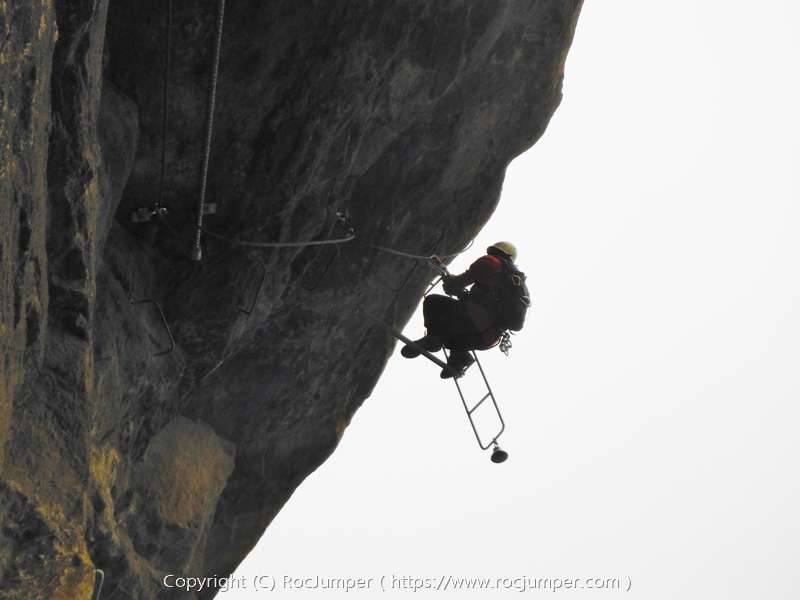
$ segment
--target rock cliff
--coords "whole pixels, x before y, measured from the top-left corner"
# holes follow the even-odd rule
[[[206,196],[217,212],[204,216],[201,261],[193,260],[219,2],[208,0],[0,0],[0,479],[0,597],[11,599],[91,598],[98,568],[106,574],[102,599],[171,597],[159,583],[165,573],[226,575],[241,561],[297,486],[334,451],[353,414],[369,395],[394,345],[358,308],[402,326],[433,275],[416,262],[376,250],[377,243],[418,254],[454,253],[471,239],[494,211],[508,162],[537,140],[559,102],[564,64],[581,0],[238,0],[225,6]],[[350,226],[357,237],[341,245],[274,248],[249,247],[233,241],[285,242],[346,237]]]

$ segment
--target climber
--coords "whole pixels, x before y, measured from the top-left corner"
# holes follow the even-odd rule
[[[423,305],[424,322],[427,331],[425,336],[403,347],[401,354],[408,359],[421,355],[420,349],[430,352],[437,352],[444,347],[451,351],[447,362],[449,369],[443,369],[440,376],[444,378],[453,377],[455,373],[462,373],[475,361],[470,351],[487,349],[497,345],[507,330],[519,331],[524,323],[525,314],[530,302],[524,274],[514,265],[517,255],[516,247],[509,242],[500,241],[488,247],[487,254],[474,262],[467,271],[457,276],[446,274],[442,277],[444,293],[457,298],[434,294],[426,296]]]

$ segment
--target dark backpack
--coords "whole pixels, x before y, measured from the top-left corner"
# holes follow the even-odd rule
[[[494,289],[494,294],[497,305],[497,312],[500,326],[513,331],[520,331],[523,327],[527,311],[531,304],[530,294],[527,287],[525,274],[516,267],[512,261],[503,257],[499,257],[504,268],[499,278],[499,283]]]

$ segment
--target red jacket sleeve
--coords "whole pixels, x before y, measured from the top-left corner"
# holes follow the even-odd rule
[[[502,262],[496,256],[486,255],[475,261],[469,268],[465,274],[470,284],[475,283],[480,283],[489,285],[493,283],[498,273],[502,271]]]
[[[459,275],[451,277],[449,287],[454,288],[463,289],[474,284],[479,283],[491,286],[496,282],[496,275],[502,271],[502,264],[500,259],[490,255],[486,255],[477,260],[470,266],[468,270]],[[453,293],[451,290],[446,293]]]

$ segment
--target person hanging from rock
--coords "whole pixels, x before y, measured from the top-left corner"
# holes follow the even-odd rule
[[[459,275],[445,274],[442,279],[445,293],[456,298],[435,294],[428,295],[423,302],[424,323],[426,328],[425,336],[403,347],[401,354],[408,359],[421,355],[420,348],[430,352],[437,352],[444,347],[450,351],[447,363],[449,368],[442,370],[440,377],[449,378],[463,373],[474,361],[471,351],[488,349],[498,344],[507,330],[519,331],[523,326],[526,312],[530,304],[530,298],[525,282],[525,275],[516,267],[517,249],[511,242],[500,241],[488,247],[487,254],[474,262],[467,271]]]

